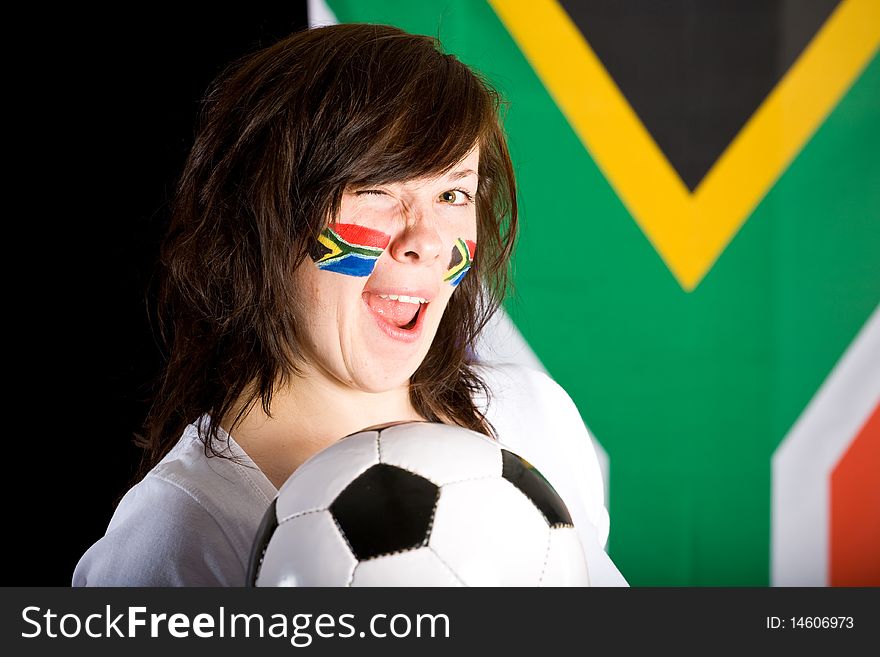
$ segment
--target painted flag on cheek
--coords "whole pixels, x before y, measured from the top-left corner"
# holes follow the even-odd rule
[[[321,233],[313,244],[310,253],[312,259],[320,269],[357,277],[369,276],[372,272],[376,262],[390,242],[390,236],[383,232],[356,224],[336,224],[332,227],[328,227]]]
[[[458,285],[471,267],[476,247],[476,243],[472,241],[459,238],[453,246],[450,260],[447,271],[444,276],[443,280],[449,282],[454,287]]]

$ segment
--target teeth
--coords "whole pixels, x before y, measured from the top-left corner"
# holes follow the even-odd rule
[[[420,304],[427,303],[426,299],[417,297],[412,297],[404,295],[396,295],[392,294],[390,295],[380,294],[379,297],[385,299],[397,301],[403,303]]]

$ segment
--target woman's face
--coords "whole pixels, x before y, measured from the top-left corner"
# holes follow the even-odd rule
[[[474,150],[442,176],[345,190],[337,221],[316,240],[311,256],[296,270],[297,283],[305,295],[305,329],[306,366],[344,385],[370,392],[381,392],[405,385],[427,354],[447,304],[461,278],[467,274],[476,246],[476,195],[478,180],[479,147]]]

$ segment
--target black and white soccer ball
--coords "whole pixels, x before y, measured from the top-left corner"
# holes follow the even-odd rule
[[[318,453],[298,468],[287,480],[264,516],[251,555],[247,584],[254,586],[588,586],[589,578],[583,549],[566,506],[553,488],[533,466],[495,441],[468,429],[439,423],[411,422],[352,434]]]

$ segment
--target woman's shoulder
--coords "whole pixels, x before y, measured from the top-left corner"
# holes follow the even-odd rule
[[[545,372],[528,366],[514,363],[480,364],[474,369],[486,385],[488,395],[479,392],[475,399],[477,406],[493,426],[500,441],[514,450],[518,448],[531,452],[560,454],[577,446],[592,448],[592,437],[587,428],[576,405],[566,390]],[[582,456],[592,461],[596,458],[591,449],[585,453],[579,449]]]
[[[223,519],[251,514],[255,507],[263,511],[275,496],[276,490],[249,457],[226,432],[220,429],[220,444],[214,444],[214,451],[206,450],[205,442],[209,417],[205,415],[188,426],[175,446],[146,476],[139,484],[161,497],[186,497],[224,525]]]
[[[255,501],[263,507],[268,506],[277,491],[239,445],[221,427],[219,431],[220,443],[214,445],[214,451],[206,450],[205,445],[209,416],[205,415],[187,426],[177,444],[147,475],[144,480],[153,479],[161,481],[190,496],[215,516],[236,508],[235,501],[241,499],[248,503],[245,510]],[[235,498],[230,500],[230,492],[236,492]]]
[[[481,363],[475,366],[475,370],[487,387],[489,395],[478,394],[475,400],[482,411],[488,415],[511,424],[514,418],[517,425],[524,421],[530,426],[536,421],[541,421],[546,413],[557,416],[561,414],[564,419],[571,420],[574,416],[579,422],[580,416],[574,403],[568,393],[552,378],[545,372],[526,365],[515,363]],[[539,409],[545,414],[534,413]]]
[[[106,532],[81,557],[74,571],[72,586],[150,586],[223,585],[227,569],[221,562],[237,561],[237,557],[217,521],[195,498],[163,479],[149,475],[128,491],[117,506]]]
[[[73,586],[135,586],[234,585],[243,583],[252,539],[270,499],[264,484],[243,464],[226,458],[206,457],[197,425],[188,426],[174,448],[143,479],[128,490],[117,506],[104,535],[81,556],[73,577]]]

